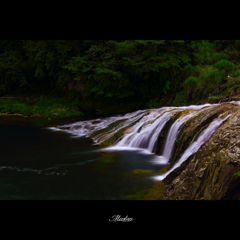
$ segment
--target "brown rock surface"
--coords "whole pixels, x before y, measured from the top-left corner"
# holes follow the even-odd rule
[[[240,199],[240,181],[238,176],[233,174],[240,170],[240,106],[232,104],[225,103],[220,105],[208,116],[212,115],[219,114],[223,111],[232,114],[211,136],[199,149],[199,150],[178,168],[169,174],[162,182],[166,184],[165,196],[161,199],[168,200],[210,200],[233,199]],[[207,118],[207,114],[201,121],[201,124]],[[187,127],[191,129],[191,124]],[[185,128],[185,131],[187,135],[187,128]],[[208,114],[206,110],[204,113]]]

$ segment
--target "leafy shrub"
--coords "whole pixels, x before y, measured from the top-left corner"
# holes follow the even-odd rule
[[[200,88],[205,87],[210,87],[210,88],[219,84],[220,84],[222,80],[224,75],[225,75],[225,72],[221,71],[220,73],[217,69],[211,68],[210,68],[206,71],[202,72],[200,76],[199,77],[198,87]]]
[[[229,69],[233,70],[235,67],[233,63],[227,60],[223,60],[225,59],[218,61],[214,66],[215,68],[228,70]]]
[[[147,105],[147,107],[149,107],[151,109],[159,107],[158,106],[158,100],[156,97],[155,99],[151,99]]]
[[[240,69],[236,70],[233,74],[234,77],[240,76]]]
[[[236,59],[240,57],[240,52],[236,49],[233,48],[233,47],[229,47],[225,49],[224,52],[225,54],[229,55],[229,58],[234,59]]]
[[[188,65],[187,65],[182,69],[185,71],[190,74],[194,71],[195,67],[190,64]]]
[[[186,96],[182,93],[178,93],[175,98],[173,102],[174,105],[178,106],[182,104],[184,104],[182,105],[186,104]]]
[[[197,65],[195,68],[193,73],[192,76],[199,77],[200,75],[203,71],[203,66]]]
[[[234,85],[234,86],[230,88],[230,94],[231,96],[236,94],[240,94],[240,84],[238,85]]]
[[[190,76],[184,83],[185,86],[190,86],[190,87],[194,85],[197,85],[198,79],[196,77]]]
[[[240,84],[240,76],[237,77],[231,81],[227,83],[227,87],[230,88],[232,87]]]
[[[212,58],[215,62],[225,59],[226,60],[230,57],[226,54],[221,54],[217,52],[216,52],[212,54]]]
[[[203,40],[199,42],[194,42],[192,43],[192,47],[197,49],[197,51],[193,53],[195,57],[196,58],[198,63],[203,64],[209,63],[211,61],[210,57],[211,53],[216,46],[214,43],[210,43],[210,42],[206,40]]]

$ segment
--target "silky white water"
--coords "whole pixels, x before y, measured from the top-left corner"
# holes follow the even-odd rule
[[[173,147],[178,134],[183,123],[196,114],[202,109],[214,106],[210,104],[195,106],[195,105],[180,107],[165,107],[158,109],[140,110],[132,113],[128,113],[124,115],[111,117],[78,122],[61,126],[60,129],[68,132],[76,136],[90,136],[94,132],[108,127],[110,124],[120,120],[125,120],[118,124],[117,126],[102,134],[97,135],[93,140],[98,144],[106,140],[119,130],[128,126],[136,121],[134,125],[124,133],[123,138],[118,142],[108,148],[109,149],[130,149],[144,149],[150,153],[154,152],[154,147],[158,137],[162,129],[172,116],[178,112],[183,112],[182,116],[175,121],[171,127],[166,140],[164,149],[163,156],[160,156],[162,162],[166,163],[170,160]],[[189,110],[185,113],[182,111]]]
[[[162,180],[171,172],[178,167],[190,156],[197,151],[206,140],[210,137],[213,132],[215,132],[222,122],[226,120],[227,118],[231,116],[231,113],[224,118],[220,118],[223,116],[221,114],[218,118],[214,119],[212,123],[199,135],[198,139],[191,143],[187,150],[185,151],[181,157],[170,170],[166,173],[160,176],[152,177],[156,180]]]

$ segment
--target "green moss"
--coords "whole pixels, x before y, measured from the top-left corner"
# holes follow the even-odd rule
[[[152,186],[141,199],[142,200],[161,200],[161,199],[164,195],[165,185],[162,181],[156,181]]]
[[[137,169],[133,170],[133,173],[136,174],[150,174],[154,172],[154,170],[150,169]]]
[[[126,198],[129,200],[140,200],[141,199],[147,194],[148,190],[141,190],[135,193],[136,194],[128,195]]]
[[[222,97],[216,96],[212,96],[208,97],[208,102],[211,103],[218,103],[219,101]]]
[[[178,146],[180,143],[181,143],[179,139],[177,138],[175,141]]]
[[[158,169],[158,174],[161,175],[166,173],[168,168],[167,167],[167,166],[163,168],[159,170]]]
[[[111,130],[116,127],[121,123],[127,120],[128,119],[123,119],[119,120],[108,125],[106,128],[98,130],[98,131],[93,132],[90,136],[92,138],[96,137],[98,135],[105,133],[107,133]]]

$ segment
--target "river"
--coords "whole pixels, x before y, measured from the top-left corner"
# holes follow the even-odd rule
[[[81,136],[74,136],[68,132],[56,131],[40,123],[45,120],[34,118],[12,117],[0,117],[0,200],[7,200],[54,200],[123,200],[128,199],[127,196],[132,195],[139,191],[148,189],[154,182],[151,176],[156,175],[157,171],[166,166],[157,164],[154,160],[157,155],[151,154],[146,154],[138,150],[123,150],[109,151],[97,144],[92,139]],[[149,169],[153,170],[153,174],[133,174],[134,169]]]

